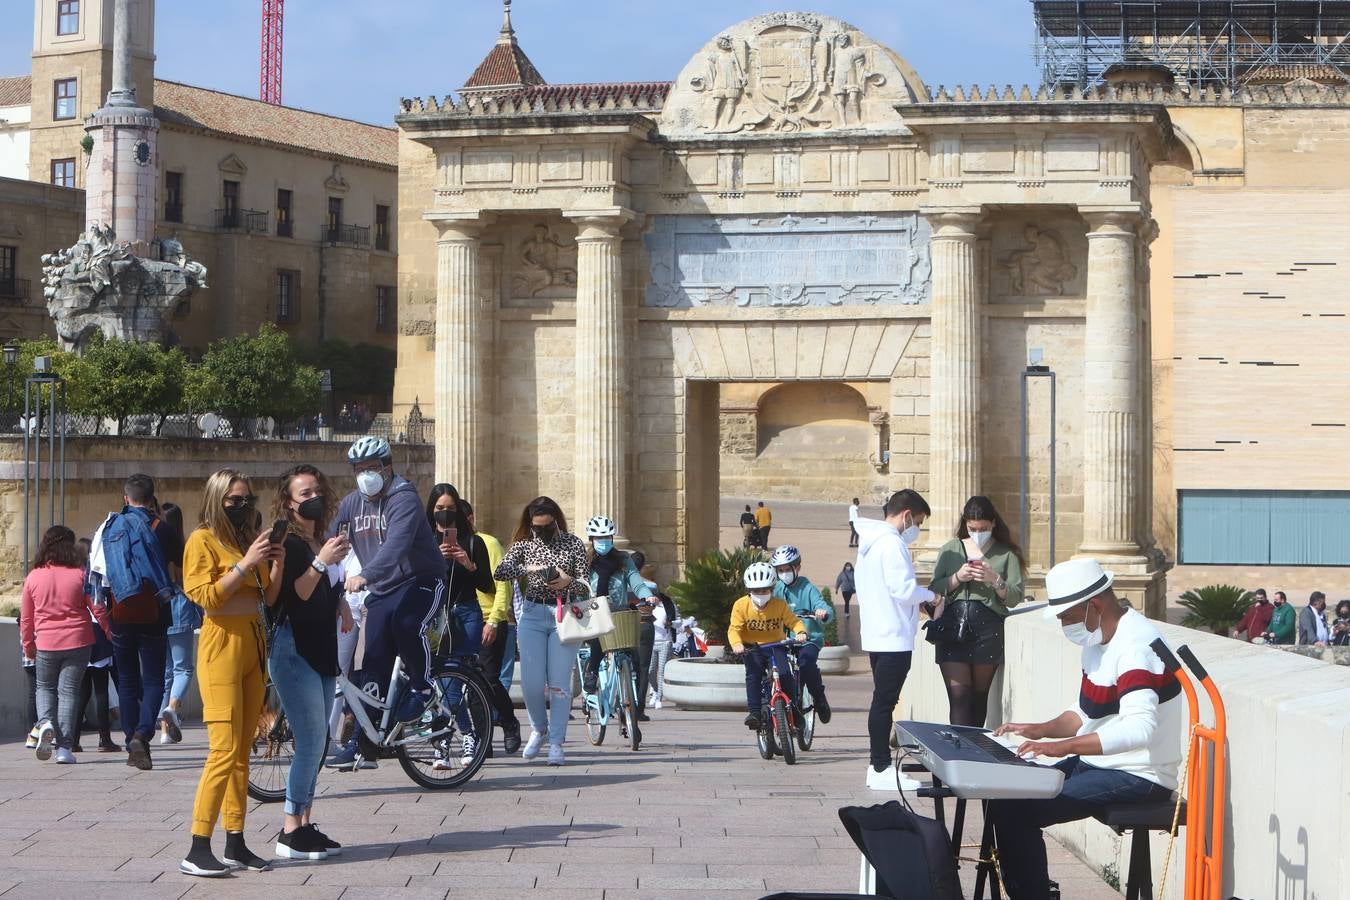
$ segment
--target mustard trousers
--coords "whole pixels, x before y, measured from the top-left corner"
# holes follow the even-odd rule
[[[200,778],[193,809],[192,835],[210,837],[219,816],[227,832],[244,830],[249,758],[264,701],[266,647],[262,624],[257,616],[206,616],[200,632],[197,672],[210,748]]]

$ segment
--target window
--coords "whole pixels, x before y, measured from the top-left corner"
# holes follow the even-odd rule
[[[340,238],[342,223],[342,214],[343,202],[341,198],[329,197],[328,202],[328,211],[326,228],[328,241],[337,242]]]
[[[165,175],[165,205],[164,220],[170,222],[183,222],[183,173],[168,171]]]
[[[390,207],[386,205],[375,205],[375,250],[390,251]]]
[[[61,79],[54,82],[54,95],[53,118],[57,120],[67,120],[77,118],[77,78]]]
[[[51,183],[56,186],[71,188],[76,188],[75,158],[53,159],[51,165]]]
[[[17,270],[16,266],[17,246],[0,246],[0,297],[11,297],[15,295],[17,283]]]
[[[298,272],[280,269],[277,273],[277,288],[276,321],[280,323],[291,323],[296,321],[296,311]]]
[[[292,237],[292,191],[280,188],[277,192],[276,207],[276,232],[279,237]]]
[[[376,331],[387,332],[392,329],[392,315],[394,299],[394,288],[390,286],[376,286]]]
[[[61,36],[77,34],[79,30],[79,21],[80,5],[79,0],[60,0],[57,4],[57,34]]]
[[[224,180],[222,186],[223,208],[221,212],[221,228],[236,228],[240,226],[239,215],[240,182],[231,180]]]
[[[1179,557],[1182,564],[1239,565],[1324,566],[1350,566],[1350,547],[1344,540],[1345,523],[1350,517],[1350,491],[1220,491],[1180,491],[1179,524]]]

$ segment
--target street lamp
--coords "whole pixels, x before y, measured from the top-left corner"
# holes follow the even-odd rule
[[[13,414],[16,387],[14,370],[18,360],[20,347],[15,343],[11,342],[4,345],[3,350],[3,358],[6,370],[5,374],[7,389],[6,404],[5,409],[7,414]]]
[[[1048,550],[1050,567],[1054,565],[1056,553],[1055,533],[1056,529],[1057,472],[1056,433],[1057,429],[1056,412],[1056,377],[1049,365],[1045,364],[1042,348],[1029,348],[1027,365],[1021,375],[1021,456],[1020,465],[1021,509],[1020,536],[1023,549],[1027,547],[1030,529],[1029,520],[1029,380],[1035,378],[1049,378],[1049,429],[1050,433],[1048,490],[1049,500]]]

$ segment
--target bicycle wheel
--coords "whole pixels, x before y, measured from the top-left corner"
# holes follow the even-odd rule
[[[756,733],[757,746],[761,757],[766,760],[772,760],[776,752],[775,742],[773,736],[771,719],[764,717],[761,721]]]
[[[617,672],[619,680],[621,713],[626,728],[630,749],[635,751],[639,749],[641,738],[636,715],[634,680],[631,661],[626,653],[620,657],[617,667]]]
[[[250,752],[247,792],[250,797],[261,802],[280,802],[285,799],[286,785],[294,753],[293,736],[275,688],[269,683],[265,691],[264,709],[259,717]]]
[[[783,698],[780,697],[774,700],[772,710],[773,729],[776,735],[780,750],[787,765],[795,764],[796,756],[786,703]]]
[[[471,668],[453,663],[433,675],[433,695],[427,711],[419,721],[405,725],[403,733],[395,744],[395,753],[405,773],[419,786],[428,789],[449,789],[461,786],[478,772],[489,752],[493,731],[490,691],[482,676]]]
[[[816,714],[813,701],[808,688],[803,685],[801,691],[799,722],[799,728],[797,734],[797,741],[799,748],[803,751],[809,751],[812,745],[816,720]]]

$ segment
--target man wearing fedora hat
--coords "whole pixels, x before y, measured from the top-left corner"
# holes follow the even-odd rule
[[[1186,714],[1179,683],[1149,646],[1161,635],[1151,621],[1119,600],[1111,589],[1114,577],[1093,558],[1079,558],[1053,567],[1046,575],[1047,617],[1058,620],[1066,638],[1082,647],[1082,673],[1078,703],[1054,719],[1039,723],[1007,723],[994,733],[1019,735],[1025,739],[1016,751],[1022,756],[1060,758],[1056,766],[1066,774],[1061,794],[1050,800],[991,801],[988,812],[995,829],[1004,882],[1010,900],[1048,900],[1051,893],[1042,827],[1082,819],[1118,804],[1169,800],[1176,788]]]

